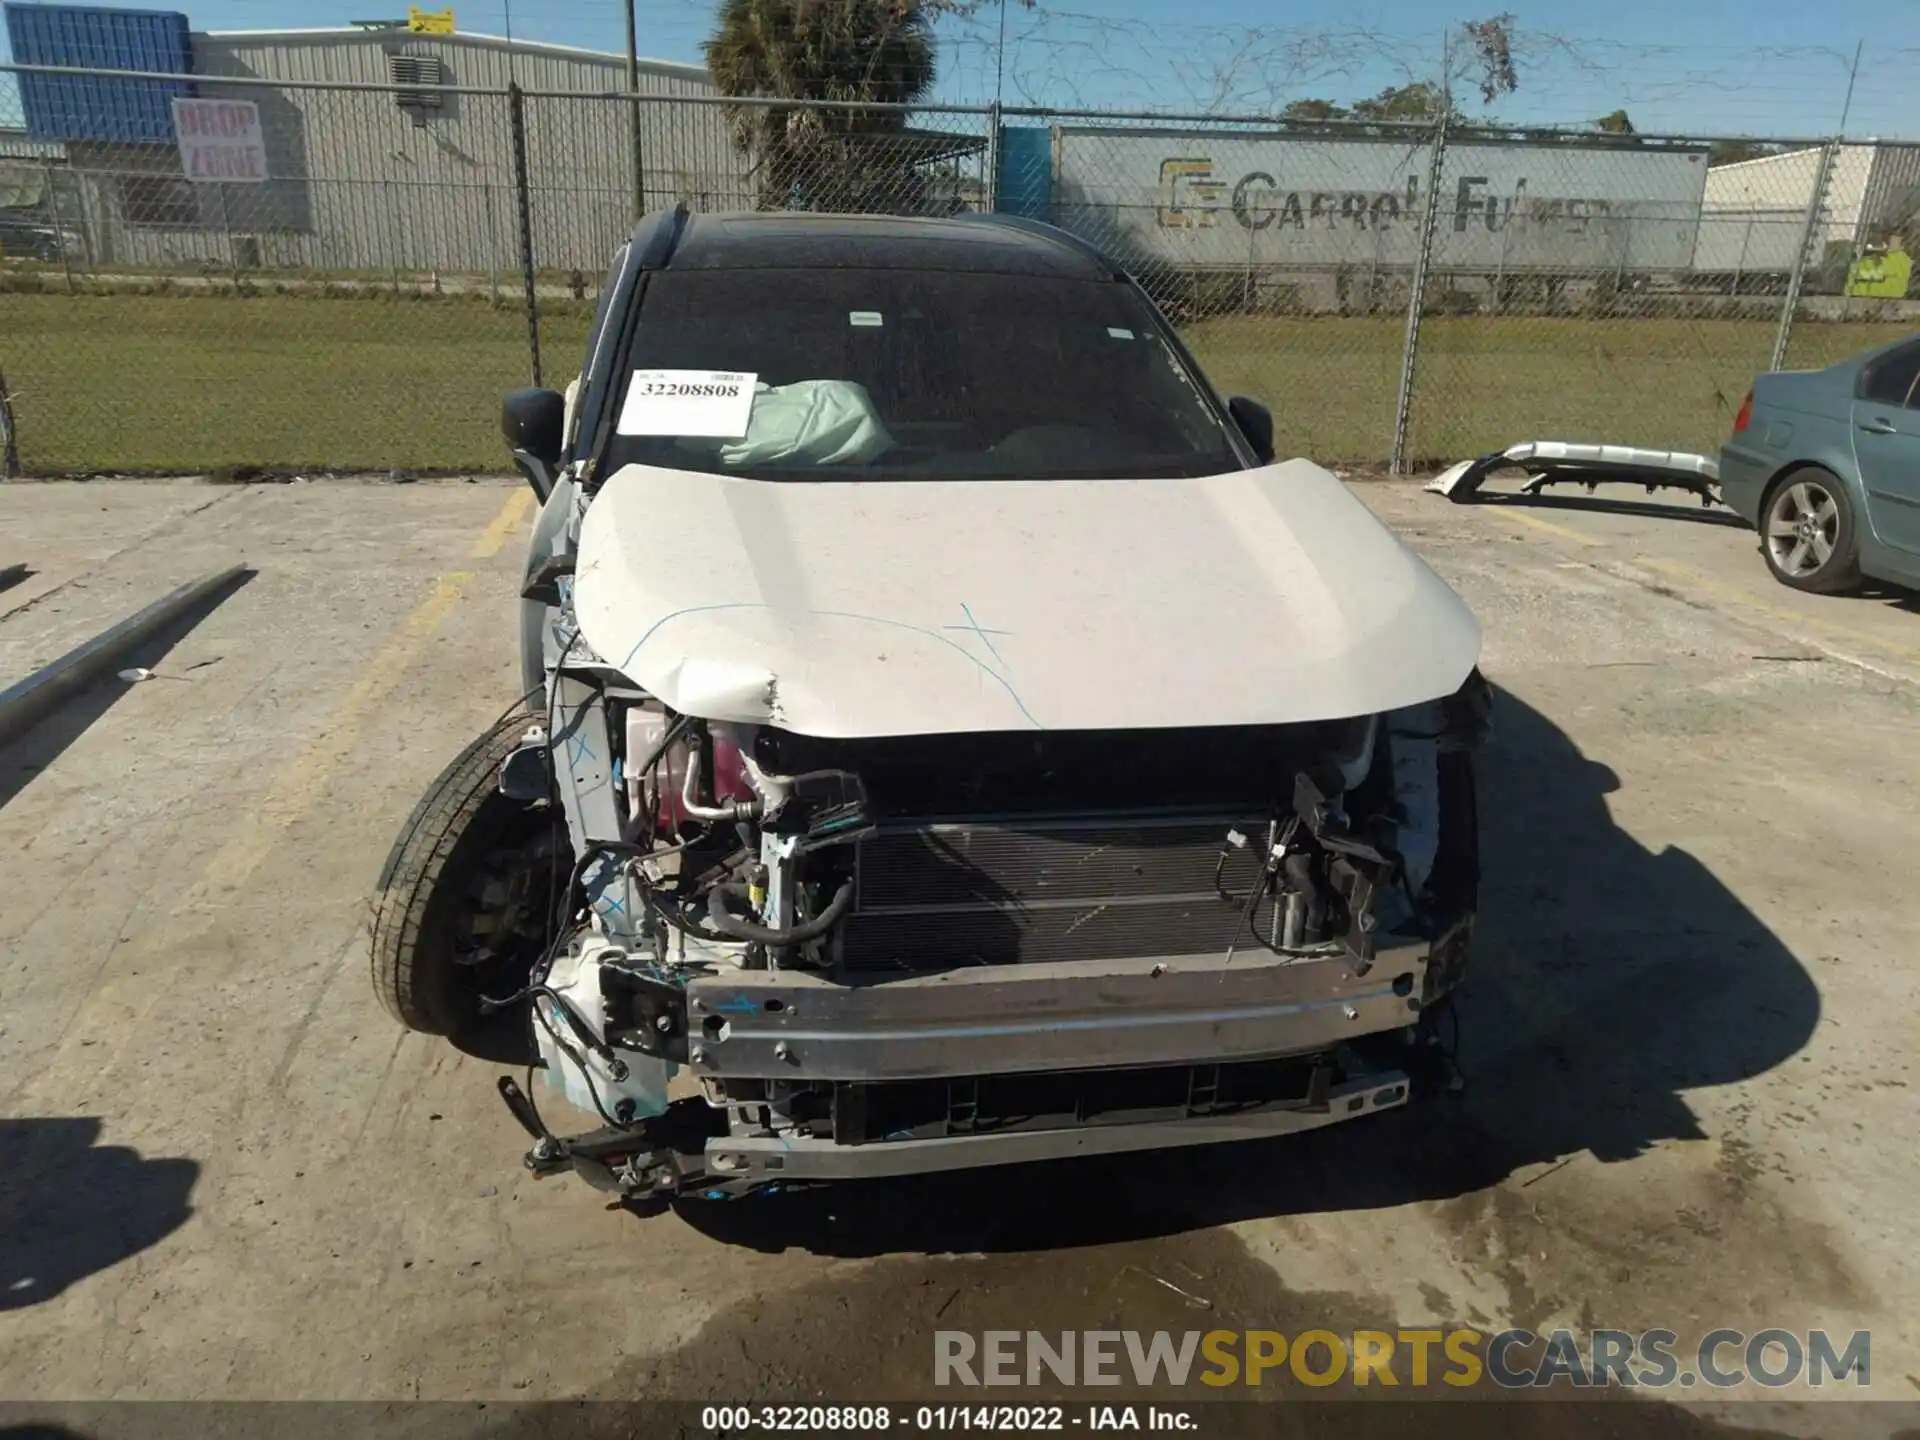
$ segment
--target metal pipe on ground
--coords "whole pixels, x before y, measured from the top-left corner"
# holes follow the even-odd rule
[[[0,744],[7,744],[23,735],[62,704],[119,668],[141,645],[210,597],[254,573],[246,565],[234,565],[182,586],[13,685],[0,692]]]

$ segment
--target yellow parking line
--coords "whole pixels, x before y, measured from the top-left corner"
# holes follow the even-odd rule
[[[440,576],[427,596],[406,618],[396,633],[365,663],[361,678],[352,686],[318,737],[282,771],[172,909],[182,914],[239,888],[260,864],[280,835],[310,810],[327,789],[335,773],[357,746],[369,716],[406,678],[410,666],[473,581],[474,573],[463,571]]]
[[[1495,513],[1540,531],[1583,546],[1598,546],[1606,543],[1597,538],[1533,515],[1523,508],[1509,505],[1494,507]]]
[[[443,574],[425,599],[406,618],[391,638],[370,660],[317,739],[280,774],[235,835],[219,850],[175,908],[175,913],[187,911],[240,886],[259,865],[278,836],[304,816],[327,790],[332,778],[357,745],[368,717],[406,678],[411,665],[475,578],[471,571]],[[478,560],[495,556],[523,520],[533,495],[522,488],[515,493],[477,539],[470,554]]]
[[[1712,595],[1729,604],[1776,621],[1807,627],[1810,632],[1803,639],[1837,658],[1879,673],[1886,673],[1858,655],[1836,648],[1836,642],[1863,649],[1868,653],[1920,662],[1920,650],[1807,612],[1770,604],[1743,588],[1719,580],[1683,563],[1635,555],[1632,567],[1603,566],[1630,578],[1633,566],[1655,570],[1683,581],[1688,589]],[[1493,513],[1544,533],[1586,547],[1605,546],[1605,541],[1544,519],[1520,507],[1505,505],[1491,507]]]
[[[1643,558],[1636,562],[1684,581],[1690,588],[1708,593],[1731,604],[1771,619],[1805,627],[1811,631],[1809,642],[1823,649],[1822,637],[1833,637],[1876,653],[1911,660],[1920,660],[1920,650],[1802,611],[1770,604],[1741,587],[1718,580],[1688,565],[1663,559]],[[1860,663],[1852,656],[1832,651],[1838,658]]]
[[[335,773],[354,751],[371,714],[407,679],[409,669],[475,578],[474,571],[458,571],[440,576],[427,596],[408,614],[392,637],[364,663],[362,674],[309,746],[282,770],[237,829],[168,911],[169,920],[225,898],[242,886],[285,835],[324,796]],[[62,1044],[23,1090],[25,1097],[68,1095],[99,1079],[121,1055],[168,989],[152,972],[140,977],[137,966],[94,989],[66,1028]],[[471,553],[476,560],[496,555],[525,516],[532,494],[519,489],[477,539]],[[152,942],[143,942],[137,949],[147,953]]]
[[[476,541],[472,553],[474,559],[492,558],[502,548],[505,542],[521,525],[533,500],[532,491],[518,487],[508,502]]]
[[[1691,588],[1705,591],[1720,598],[1767,615],[1772,618],[1803,623],[1817,623],[1816,618],[1805,613],[1767,604],[1742,588],[1713,578],[1692,567],[1677,562],[1643,556],[1640,563],[1648,567],[1685,580]]]

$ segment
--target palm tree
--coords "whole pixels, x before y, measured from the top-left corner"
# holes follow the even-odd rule
[[[932,16],[957,7],[946,0],[721,0],[716,31],[704,47],[709,72],[721,93],[739,99],[835,101],[831,110],[764,104],[730,107],[736,146],[755,160],[761,208],[886,209],[916,208],[917,178],[904,140],[887,141],[906,129],[904,110],[861,108],[874,105],[905,106],[924,98],[936,78]]]

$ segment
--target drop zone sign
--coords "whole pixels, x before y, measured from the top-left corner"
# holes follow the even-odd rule
[[[269,179],[264,141],[257,104],[248,101],[178,98],[171,101],[183,172],[188,180],[202,182],[259,183]]]

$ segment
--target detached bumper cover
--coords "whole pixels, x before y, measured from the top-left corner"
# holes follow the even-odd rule
[[[1550,441],[1525,442],[1449,467],[1423,488],[1460,504],[1472,501],[1488,476],[1503,469],[1516,468],[1532,472],[1521,493],[1533,495],[1554,484],[1583,484],[1591,490],[1600,483],[1637,484],[1649,490],[1678,487],[1698,496],[1706,506],[1721,502],[1719,462],[1713,457],[1687,452],[1660,451],[1628,446]]]

